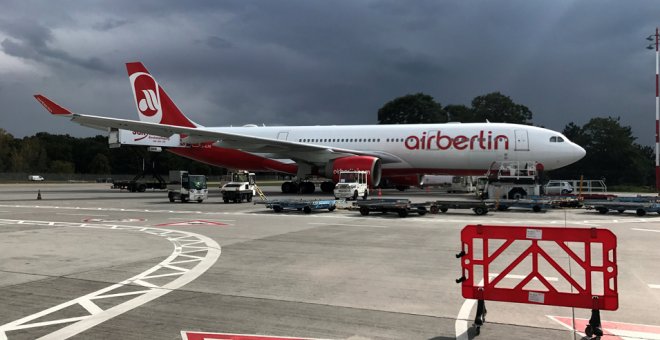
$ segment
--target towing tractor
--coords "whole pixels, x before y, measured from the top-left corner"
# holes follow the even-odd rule
[[[369,190],[367,181],[368,175],[368,171],[340,171],[339,176],[339,180],[334,189],[334,195],[336,199],[350,199],[357,200],[358,197],[362,197],[365,201],[367,199]]]
[[[228,203],[231,201],[235,203],[240,203],[244,201],[251,202],[256,193],[255,173],[251,173],[245,170],[242,170],[230,173],[230,181],[221,187],[221,191],[224,203]]]
[[[168,190],[168,197],[170,202],[174,202],[179,199],[182,202],[195,201],[199,203],[203,202],[204,200],[208,198],[208,189],[206,176],[202,175],[191,175],[186,171],[170,171],[170,182],[167,186]]]

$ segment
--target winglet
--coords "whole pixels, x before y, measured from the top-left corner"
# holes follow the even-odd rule
[[[52,114],[57,115],[72,115],[73,113],[69,110],[57,104],[46,97],[40,94],[34,95],[34,96],[38,102],[39,101],[45,108],[47,110]]]

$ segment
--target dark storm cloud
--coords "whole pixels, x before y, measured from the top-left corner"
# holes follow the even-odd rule
[[[534,111],[534,123],[561,131],[568,122],[584,123],[594,116],[621,115],[623,124],[630,125],[643,143],[649,144],[653,141],[652,121],[654,117],[653,54],[644,49],[646,36],[659,24],[656,1],[575,1],[532,2],[528,1],[355,1],[323,2],[301,1],[188,1],[133,1],[61,1],[37,5],[29,1],[7,2],[0,13],[0,61],[26,64],[21,68],[3,69],[0,63],[0,100],[6,108],[32,118],[33,125],[17,125],[0,114],[0,124],[19,136],[56,127],[57,132],[92,133],[47,116],[29,96],[38,90],[58,97],[65,105],[81,112],[136,119],[135,110],[123,63],[141,59],[176,102],[194,120],[206,125],[237,125],[249,123],[306,125],[375,123],[377,109],[391,99],[409,93],[426,92],[443,104],[467,104],[476,96],[498,90]]]

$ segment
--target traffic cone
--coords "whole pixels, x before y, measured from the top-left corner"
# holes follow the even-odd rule
[[[41,200],[42,198],[40,190],[38,190],[37,200]]]

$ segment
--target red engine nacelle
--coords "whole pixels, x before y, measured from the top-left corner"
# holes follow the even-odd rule
[[[380,182],[382,170],[380,158],[368,156],[350,156],[332,160],[325,166],[325,177],[332,178],[333,182],[337,183],[339,180],[339,172],[344,170],[355,171],[368,171],[368,183],[370,187],[377,186]]]

